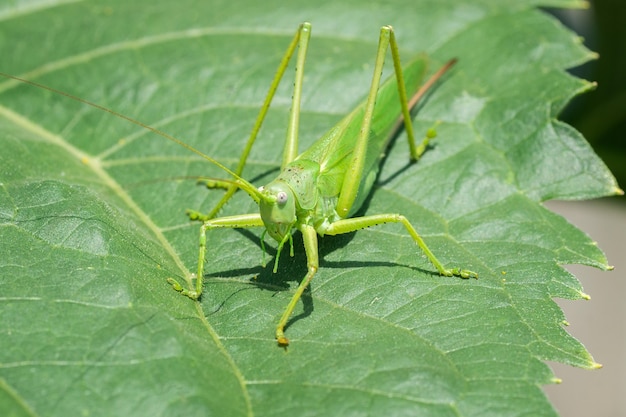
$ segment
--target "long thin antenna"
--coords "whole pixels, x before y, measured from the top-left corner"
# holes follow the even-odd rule
[[[32,81],[8,74],[0,72],[0,76],[11,79],[36,87],[53,92],[54,93],[106,112],[137,125],[165,138],[173,142],[198,155],[204,159],[215,165],[233,177],[238,186],[251,194],[258,196],[259,200],[263,198],[262,194],[257,190],[255,186],[239,176],[234,172],[216,160],[171,135],[161,130],[103,106],[54,88]]]

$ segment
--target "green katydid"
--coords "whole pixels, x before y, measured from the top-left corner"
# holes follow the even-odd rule
[[[152,131],[194,152],[232,176],[232,180],[207,180],[206,184],[211,188],[226,188],[227,192],[213,210],[205,215],[193,210],[187,211],[191,219],[201,221],[198,262],[195,284],[190,280],[188,289],[171,277],[168,281],[174,289],[196,301],[202,294],[207,235],[207,230],[215,228],[232,228],[265,227],[265,232],[278,242],[274,273],[284,245],[288,243],[293,254],[292,233],[298,230],[302,233],[307,261],[307,273],[300,283],[278,322],[275,336],[279,346],[287,346],[289,342],[284,333],[285,327],[302,294],[318,270],[318,236],[343,234],[386,223],[401,223],[416,243],[441,275],[478,278],[476,273],[465,269],[444,267],[405,217],[399,214],[381,214],[352,217],[361,206],[374,185],[381,160],[390,141],[403,123],[409,141],[410,161],[416,161],[423,154],[435,133],[429,132],[418,147],[415,142],[410,113],[427,90],[455,63],[451,60],[420,87],[425,68],[424,58],[417,57],[402,68],[393,29],[388,25],[381,28],[374,72],[369,93],[365,101],[319,139],[306,151],[298,155],[298,129],[304,65],[311,29],[310,23],[302,23],[298,29],[281,61],[236,169],[230,170],[219,162],[166,133],[124,115],[72,95],[6,74],[2,75],[59,93],[132,122]],[[295,83],[281,170],[279,177],[259,189],[241,177],[247,158],[259,132],[279,83],[297,48]],[[258,213],[220,217],[215,217],[221,208],[239,188],[245,191],[261,206]],[[381,76],[387,49],[391,50],[395,74],[381,85]],[[416,92],[407,100],[407,90]]]
[[[398,126],[398,120],[404,121],[409,144],[411,160],[416,161],[425,150],[431,137],[427,136],[420,146],[416,146],[410,112],[423,94],[455,61],[451,61],[417,91],[424,70],[423,61],[416,59],[402,69],[393,29],[389,26],[382,27],[371,86],[367,99],[303,153],[297,155],[299,111],[305,60],[311,28],[310,23],[303,23],[296,33],[281,63],[236,171],[235,181],[228,187],[228,192],[208,216],[192,211],[189,217],[202,221],[196,288],[184,289],[177,281],[169,280],[174,288],[193,299],[201,297],[207,230],[220,227],[242,228],[247,227],[265,227],[267,233],[278,242],[274,273],[284,244],[289,243],[293,252],[292,231],[299,230],[303,235],[308,271],[302,280],[278,323],[275,336],[279,345],[286,346],[290,343],[284,334],[284,328],[302,294],[318,270],[317,236],[344,234],[368,227],[391,222],[401,223],[442,276],[477,277],[475,272],[457,268],[448,269],[437,259],[405,217],[398,214],[380,214],[354,218],[350,217],[358,210],[374,184],[381,158]],[[239,178],[275,90],[297,45],[298,49],[293,96],[281,174],[273,181],[257,190],[250,184]],[[245,188],[260,205],[260,213],[214,218],[220,208],[233,194],[237,188]],[[380,86],[380,81],[386,53],[390,47],[396,75]],[[404,73],[411,91],[417,90],[411,100],[407,99]]]

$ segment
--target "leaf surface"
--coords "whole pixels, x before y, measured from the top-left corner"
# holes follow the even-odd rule
[[[544,200],[590,198],[618,193],[616,181],[578,133],[555,119],[567,101],[592,86],[563,72],[594,57],[575,36],[535,6],[581,6],[578,1],[399,1],[383,2],[166,2],[24,2],[0,9],[1,71],[54,87],[158,127],[231,167],[236,163],[281,56],[300,22],[312,21],[313,33],[306,66],[300,137],[303,150],[364,98],[368,88],[380,25],[394,24],[405,60],[422,51],[431,56],[433,69],[453,56],[460,62],[431,92],[416,116],[415,127],[421,133],[439,119],[438,138],[418,164],[408,166],[403,134],[390,151],[375,189],[361,213],[401,213],[407,216],[442,262],[479,271],[479,281],[440,277],[399,225],[387,225],[320,241],[321,268],[286,329],[292,344],[287,351],[275,347],[274,326],[306,269],[301,237],[295,237],[296,257],[283,256],[277,275],[261,265],[260,230],[215,230],[209,234],[204,294],[198,304],[171,290],[166,278],[189,279],[196,267],[199,226],[186,220],[185,208],[209,211],[221,195],[194,185],[196,176],[224,177],[219,170],[188,151],[133,124],[51,92],[9,80],[0,81],[0,409],[11,415],[175,415],[266,416],[308,415],[555,416],[540,387],[554,380],[545,359],[593,369],[596,365],[589,353],[563,329],[564,316],[552,298],[583,298],[581,284],[560,265],[579,263],[607,269],[605,256],[586,235],[543,207]],[[279,169],[291,95],[291,70],[281,85],[244,173],[257,186],[269,181]],[[255,203],[240,192],[224,210],[223,215],[255,212]]]

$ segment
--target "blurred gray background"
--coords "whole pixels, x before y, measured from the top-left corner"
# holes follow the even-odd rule
[[[548,202],[546,206],[564,217],[591,236],[605,252],[611,265],[615,267],[615,271],[605,272],[582,266],[566,267],[582,282],[585,292],[592,297],[587,301],[557,300],[570,324],[567,331],[581,341],[592,354],[595,360],[604,366],[598,370],[584,370],[554,363],[550,364],[557,377],[563,380],[562,384],[547,386],[545,390],[562,417],[592,416],[597,417],[626,417],[626,319],[626,253],[623,242],[626,235],[626,207],[611,199],[577,202]]]
[[[550,363],[557,377],[563,380],[562,384],[545,387],[548,395],[562,417],[592,416],[597,417],[626,417],[626,196],[585,202],[548,202],[546,206],[564,217],[591,236],[605,252],[611,265],[616,266],[614,271],[604,272],[581,266],[566,267],[582,282],[585,292],[592,297],[589,301],[558,300],[570,324],[567,330],[584,344],[603,368],[595,371],[582,370],[555,363]],[[549,10],[566,25],[584,38],[584,44],[601,55],[599,59],[571,71],[577,76],[598,82],[597,91],[576,98],[560,117],[581,131],[616,176],[622,188],[626,187],[626,69],[626,0],[592,0],[588,9],[571,11]]]

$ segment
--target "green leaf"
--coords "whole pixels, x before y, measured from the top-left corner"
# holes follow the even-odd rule
[[[420,133],[440,119],[439,137],[418,164],[409,166],[402,136],[392,148],[364,213],[398,212],[407,216],[442,262],[479,271],[479,281],[440,277],[399,225],[387,225],[320,241],[321,268],[286,329],[292,344],[287,351],[277,348],[273,335],[277,321],[306,269],[301,238],[295,238],[296,257],[283,256],[277,275],[261,266],[260,230],[219,230],[209,233],[204,294],[199,304],[179,295],[165,282],[169,276],[188,280],[197,263],[199,226],[186,220],[184,209],[210,210],[221,194],[195,186],[194,176],[225,176],[218,169],[169,141],[110,114],[47,91],[8,79],[0,82],[0,409],[3,415],[162,415],[279,416],[304,415],[555,416],[540,387],[555,380],[545,359],[593,369],[597,365],[582,345],[563,330],[564,317],[552,298],[584,298],[580,283],[560,265],[578,263],[608,269],[604,255],[585,234],[541,206],[544,200],[592,198],[620,191],[610,173],[577,132],[555,119],[571,97],[593,87],[563,71],[594,57],[575,36],[535,6],[581,6],[579,1],[358,1],[347,2],[126,2],[15,2],[0,9],[0,71],[30,79],[97,103],[161,129],[231,166],[236,162],[281,56],[300,22],[310,20],[314,29],[306,66],[301,131],[303,150],[364,98],[368,88],[380,25],[394,24],[404,59],[426,51],[436,66],[454,56],[460,61],[422,105],[414,125]],[[279,167],[292,86],[290,70],[277,95],[244,174],[257,185],[267,182]],[[253,213],[256,204],[239,192],[223,214]]]

